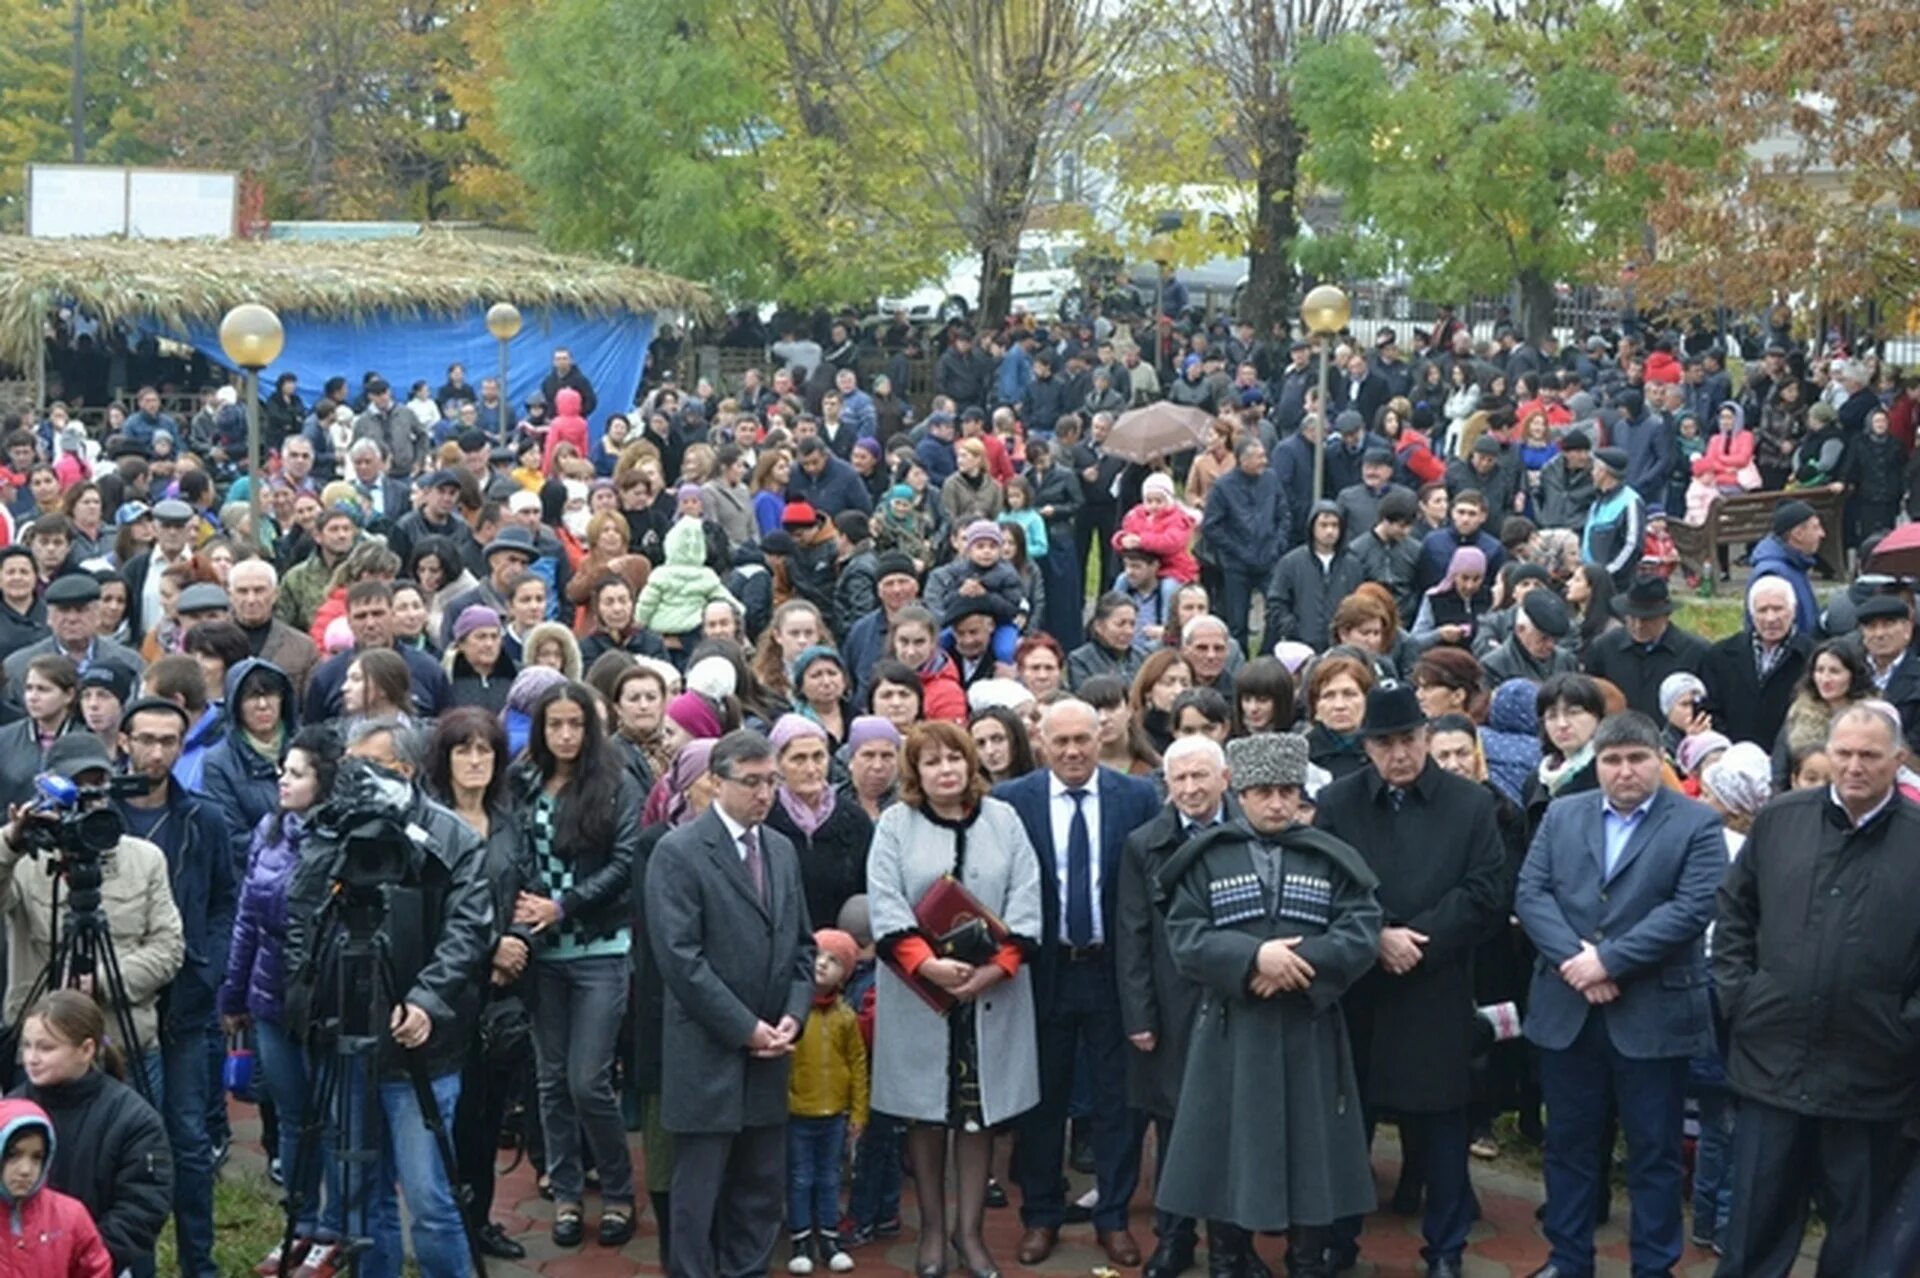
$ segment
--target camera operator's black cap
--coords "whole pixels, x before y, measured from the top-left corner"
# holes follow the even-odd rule
[[[75,572],[58,577],[47,587],[44,598],[49,606],[81,607],[96,602],[101,598],[101,585],[91,574]]]
[[[119,726],[122,731],[129,731],[134,718],[138,713],[164,711],[180,718],[183,730],[191,726],[191,719],[187,711],[177,703],[165,698],[153,696],[143,696],[124,706]]]
[[[99,739],[90,732],[68,734],[57,739],[45,755],[44,770],[70,780],[77,780],[79,776],[92,771],[111,772],[112,763]]]

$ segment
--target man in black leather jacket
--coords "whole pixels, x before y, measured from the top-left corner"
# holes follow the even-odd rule
[[[355,776],[354,759],[370,764],[356,818],[386,808],[404,824],[409,845],[401,895],[410,918],[389,918],[397,991],[388,1026],[390,1038],[380,1049],[377,1091],[385,1121],[381,1124],[381,1172],[347,1202],[348,1229],[359,1229],[361,1205],[374,1246],[358,1263],[366,1274],[398,1278],[403,1259],[394,1182],[407,1197],[413,1247],[421,1273],[429,1278],[466,1278],[472,1267],[450,1175],[423,1116],[408,1070],[417,1067],[428,1079],[440,1116],[452,1123],[467,1044],[477,1031],[480,1001],[495,939],[494,904],[484,872],[485,850],[477,835],[447,809],[429,799],[415,784],[422,749],[412,730],[392,720],[369,720],[353,728],[336,793]],[[316,924],[341,869],[340,836],[317,821],[289,890],[286,961],[289,983],[289,1026],[301,1034],[333,999],[326,973],[308,968],[318,937]]]

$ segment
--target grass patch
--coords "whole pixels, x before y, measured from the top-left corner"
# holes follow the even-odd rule
[[[221,1274],[245,1278],[281,1239],[284,1224],[280,1190],[258,1172],[236,1166],[231,1162],[222,1171],[215,1187],[215,1262]],[[162,1274],[180,1272],[176,1259],[176,1233],[171,1221],[163,1231],[157,1249],[157,1270]]]

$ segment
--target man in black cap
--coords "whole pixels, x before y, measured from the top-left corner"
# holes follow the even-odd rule
[[[424,455],[430,445],[430,436],[409,407],[396,401],[386,380],[376,375],[366,384],[367,402],[365,410],[354,420],[353,441],[370,440],[378,444],[387,461],[389,476],[402,481],[412,472],[416,459]],[[390,520],[397,518],[400,512],[389,505],[382,513]]]
[[[47,637],[7,655],[0,671],[4,676],[5,704],[17,714],[22,707],[21,690],[28,664],[37,656],[56,653],[70,657],[81,675],[98,662],[122,669],[132,681],[137,679],[144,664],[138,653],[98,634],[101,589],[97,580],[87,573],[72,573],[54,580],[45,593],[49,633]]]
[[[1412,685],[1388,682],[1371,690],[1361,731],[1370,766],[1323,788],[1317,798],[1315,825],[1356,849],[1379,880],[1377,893],[1384,916],[1376,965],[1342,998],[1369,1135],[1380,1114],[1396,1116],[1407,1158],[1423,1165],[1409,1169],[1426,1186],[1425,1252],[1430,1278],[1457,1278],[1476,1207],[1469,1180],[1474,1006],[1472,957],[1475,948],[1508,916],[1512,896],[1494,799],[1485,788],[1442,769],[1430,759],[1428,726]],[[1355,1263],[1362,1219],[1356,1213],[1336,1224],[1333,1246],[1335,1271]]]
[[[1626,592],[1612,599],[1613,612],[1623,620],[1623,627],[1602,633],[1589,645],[1584,666],[1588,674],[1609,680],[1622,692],[1629,707],[1660,721],[1659,687],[1668,676],[1682,671],[1700,676],[1710,649],[1703,639],[1670,623],[1674,606],[1666,578],[1637,578]]]
[[[201,625],[217,621],[231,620],[231,602],[225,590],[212,582],[197,582],[182,590],[176,600],[175,610],[183,633]]]
[[[1380,960],[1382,911],[1375,874],[1358,851],[1335,835],[1300,823],[1308,763],[1304,737],[1274,732],[1229,742],[1227,763],[1241,816],[1190,839],[1162,865],[1158,881],[1167,898],[1166,929],[1174,966],[1205,991],[1191,1034],[1174,1130],[1159,1171],[1155,1207],[1172,1215],[1224,1222],[1238,1229],[1213,1231],[1209,1273],[1240,1276],[1252,1269],[1250,1230],[1288,1232],[1288,1267],[1293,1278],[1326,1278],[1334,1221],[1371,1210],[1375,1197],[1360,1107],[1339,1102],[1357,1090],[1345,1018],[1328,1014]]]
[[[1559,645],[1571,630],[1571,622],[1564,604],[1550,587],[1537,586],[1525,594],[1515,609],[1512,634],[1482,659],[1489,687],[1516,677],[1541,682],[1554,674],[1578,672],[1579,663],[1575,653]]]
[[[219,984],[224,977],[236,906],[233,860],[224,822],[208,803],[194,796],[173,777],[191,725],[189,713],[173,700],[148,696],[129,703],[121,719],[121,742],[131,774],[147,779],[148,792],[112,801],[131,836],[147,840],[163,852],[188,954],[194,958],[170,984],[160,1038],[142,1044],[145,1068],[166,1123],[174,1158],[174,1210],[182,1271],[194,1278],[219,1278],[212,1252],[215,1158],[207,1121],[209,1102],[216,1084],[211,1043]]]
[[[1275,405],[1274,420],[1278,438],[1283,439],[1297,432],[1306,413],[1306,396],[1316,386],[1316,371],[1312,361],[1312,346],[1308,341],[1295,339],[1289,346],[1289,363],[1279,374],[1269,394]]]
[[[1375,337],[1373,362],[1375,373],[1383,379],[1387,385],[1389,397],[1402,397],[1410,395],[1413,383],[1413,369],[1403,357],[1397,342],[1397,333],[1389,326],[1380,329]]]
[[[1420,560],[1421,542],[1411,535],[1419,512],[1417,497],[1396,485],[1378,502],[1374,524],[1361,531],[1349,544],[1348,552],[1353,558],[1362,579],[1378,582],[1392,591],[1403,627],[1410,627],[1417,615],[1419,599],[1413,587]]]
[[[1597,449],[1592,462],[1594,497],[1582,532],[1581,560],[1601,566],[1612,579],[1617,589],[1624,589],[1635,577],[1647,525],[1646,506],[1638,491],[1625,482],[1630,463],[1626,450],[1615,447]]]
[[[882,656],[893,615],[920,598],[920,580],[912,559],[898,551],[888,551],[877,555],[875,563],[875,588],[878,606],[854,622],[842,641],[841,650],[862,688],[874,665]]]
[[[1507,446],[1490,434],[1483,433],[1475,442],[1468,457],[1449,462],[1446,478],[1449,495],[1454,496],[1468,489],[1478,490],[1486,501],[1489,519],[1495,526],[1508,515],[1515,513],[1515,504],[1520,478],[1519,468],[1509,465],[1506,460]]]
[[[1880,696],[1900,711],[1909,748],[1920,741],[1920,658],[1911,654],[1915,628],[1912,611],[1906,601],[1897,595],[1883,594],[1869,599],[1859,607],[1857,614],[1861,640],[1871,676]]]
[[[464,558],[473,539],[471,529],[457,514],[461,485],[459,477],[451,470],[441,469],[430,474],[421,484],[424,494],[420,504],[395,521],[387,534],[388,547],[399,557],[403,565],[409,562],[414,547],[428,535],[449,539]]]
[[[953,330],[949,346],[936,363],[934,382],[936,392],[951,399],[957,408],[986,407],[992,388],[994,367],[992,358],[976,347],[972,330],[961,326]]]
[[[494,539],[483,548],[489,576],[475,587],[449,602],[444,612],[442,646],[449,649],[453,643],[453,626],[461,611],[476,605],[487,607],[504,617],[510,612],[507,585],[514,577],[530,568],[538,553],[533,537],[524,528],[510,524],[501,529]]]
[[[1359,481],[1338,489],[1335,499],[1343,519],[1343,545],[1350,545],[1355,538],[1376,526],[1379,504],[1390,492],[1405,492],[1411,498],[1413,491],[1393,482],[1396,457],[1391,446],[1376,437],[1367,447],[1362,457]]]
[[[1801,500],[1793,499],[1781,503],[1774,512],[1770,534],[1756,545],[1750,558],[1752,579],[1778,575],[1792,586],[1796,602],[1795,630],[1811,638],[1817,632],[1820,612],[1810,573],[1820,563],[1818,553],[1826,534],[1823,525],[1813,507]]]
[[[81,720],[108,753],[116,769],[126,760],[120,745],[120,723],[125,706],[133,700],[136,682],[115,666],[97,664],[80,678],[78,705]]]
[[[1596,495],[1592,465],[1592,439],[1585,430],[1575,425],[1562,436],[1558,453],[1540,470],[1537,509],[1539,527],[1582,530]]]

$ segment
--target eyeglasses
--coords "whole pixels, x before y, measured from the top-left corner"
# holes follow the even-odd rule
[[[754,791],[772,790],[779,784],[779,775],[772,773],[721,778],[720,779],[730,784]]]

